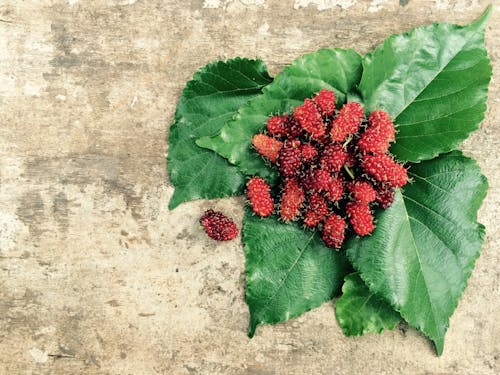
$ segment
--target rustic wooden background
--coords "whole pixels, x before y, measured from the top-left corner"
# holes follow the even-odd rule
[[[248,313],[244,300],[244,260],[240,240],[219,244],[208,239],[196,223],[202,211],[210,207],[222,209],[241,221],[243,202],[241,198],[185,203],[170,213],[166,207],[173,190],[165,171],[168,129],[183,85],[199,67],[213,60],[242,56],[262,58],[274,74],[300,54],[323,47],[353,47],[364,54],[390,35],[431,21],[470,22],[484,10],[489,1],[477,0],[193,0],[189,1],[131,0],[30,0],[0,0],[0,374],[333,374],[491,374],[500,373],[499,278],[500,128],[500,1],[490,0],[496,5],[485,36],[494,71],[490,89],[487,119],[463,146],[466,153],[477,158],[491,185],[479,217],[487,228],[487,238],[470,282],[451,320],[443,356],[437,359],[429,342],[416,331],[403,326],[391,332],[357,338],[344,338],[329,303],[284,325],[260,327],[254,340],[246,337]]]

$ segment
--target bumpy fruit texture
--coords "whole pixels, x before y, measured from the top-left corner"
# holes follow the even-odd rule
[[[280,215],[283,220],[286,221],[294,220],[299,214],[302,206],[305,199],[305,195],[302,189],[298,183],[296,179],[291,179],[286,181],[285,185],[281,199],[280,206]]]
[[[324,219],[328,212],[328,206],[325,200],[321,195],[316,193],[312,195],[309,199],[308,205],[305,214],[304,220],[304,224],[309,227],[315,227]]]
[[[208,209],[203,215],[200,219],[200,223],[203,227],[207,235],[211,238],[218,241],[226,241],[234,239],[238,234],[238,229],[235,223],[221,212]]]
[[[305,99],[304,104],[296,108],[293,113],[293,117],[298,121],[302,128],[314,138],[318,139],[322,137],[326,132],[326,126],[319,111],[314,102],[310,99]]]
[[[381,110],[376,110],[370,114],[368,121],[369,125],[363,134],[362,134],[358,144],[360,151],[365,152],[371,152],[377,154],[384,154],[388,151],[390,142],[394,141],[395,137],[395,130],[394,125],[390,119],[389,114]]]
[[[279,152],[283,146],[283,142],[271,137],[267,136],[263,134],[256,134],[252,140],[252,144],[261,155],[268,159],[273,163],[275,163]]]
[[[408,180],[407,170],[387,154],[390,143],[395,140],[395,128],[388,114],[381,110],[375,110],[365,119],[363,107],[358,103],[346,103],[338,112],[335,107],[335,94],[328,90],[322,90],[312,99],[307,99],[290,114],[270,117],[267,122],[267,134],[256,134],[252,141],[257,151],[274,164],[279,171],[283,188],[280,196],[276,198],[278,211],[282,220],[287,221],[302,219],[304,226],[320,230],[326,246],[340,248],[347,233],[353,232],[361,237],[369,234],[375,229],[371,210],[376,207],[388,208],[394,199],[394,189],[403,186]],[[257,180],[255,187],[249,182],[248,196],[254,212],[262,216],[269,216],[275,207],[267,183]]]
[[[323,231],[322,238],[326,246],[334,248],[340,248],[344,241],[345,236],[346,224],[345,220],[340,216],[336,214],[330,214],[325,221]]]
[[[315,96],[313,100],[324,117],[333,116],[335,109],[335,95],[333,91],[323,89]]]
[[[377,182],[386,183],[393,187],[402,187],[408,182],[407,170],[388,155],[383,154],[381,155],[366,155],[362,163],[362,168],[369,174],[374,177]]]
[[[361,236],[369,235],[374,229],[373,218],[368,204],[360,202],[349,202],[346,206],[346,211],[347,215],[355,233]]]
[[[281,149],[280,149],[277,160],[277,164],[281,173],[285,176],[289,177],[293,176],[299,172],[302,162],[302,155],[300,141],[292,140],[294,141],[286,141]]]
[[[274,202],[272,197],[271,197],[269,184],[263,179],[259,177],[252,177],[247,184],[247,196],[251,205],[253,212],[260,216],[265,217],[271,215],[274,210]]]
[[[355,201],[368,204],[376,200],[376,191],[369,182],[360,180],[356,180],[348,184],[348,189],[351,193]]]
[[[343,105],[337,117],[333,120],[332,127],[330,132],[332,140],[339,142],[344,142],[348,136],[358,132],[364,115],[364,111],[362,107],[359,103],[355,102],[351,102]]]

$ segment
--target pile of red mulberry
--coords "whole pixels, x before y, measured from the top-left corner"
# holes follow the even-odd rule
[[[252,144],[259,153],[280,171],[280,193],[273,198],[270,184],[260,177],[252,177],[247,184],[247,196],[255,214],[265,217],[277,212],[284,222],[301,220],[306,227],[316,228],[322,232],[322,239],[328,247],[340,248],[348,234],[353,232],[360,236],[366,236],[374,230],[373,210],[378,206],[385,209],[392,204],[395,188],[401,187],[409,181],[406,169],[388,154],[389,144],[395,140],[395,127],[388,114],[381,110],[375,110],[365,119],[363,106],[356,102],[345,103],[338,111],[335,107],[335,92],[322,90],[312,99],[308,98],[290,114],[272,116],[267,120],[267,132],[253,136]]]

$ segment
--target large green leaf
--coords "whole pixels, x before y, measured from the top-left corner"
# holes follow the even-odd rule
[[[362,335],[366,333],[379,333],[385,329],[393,329],[397,323],[401,321],[401,316],[387,302],[371,292],[360,277],[358,273],[354,273],[346,276],[344,284],[342,288],[342,296],[335,302],[336,317],[345,335],[350,336]]]
[[[378,108],[386,110],[394,117],[398,132],[396,142],[390,149],[399,159],[406,161],[417,161],[430,159],[441,153],[451,151],[474,130],[478,127],[483,118],[486,107],[487,91],[492,69],[484,45],[484,28],[491,11],[491,5],[483,16],[475,22],[465,27],[444,23],[440,23],[417,28],[408,33],[391,36],[373,52],[366,55],[363,61],[363,74],[359,87],[366,111],[370,112]]]
[[[439,356],[443,350],[445,333],[451,316],[463,291],[480,251],[484,234],[484,227],[477,223],[476,213],[487,191],[487,181],[474,161],[455,151],[432,160],[413,165],[409,171],[414,182],[406,186],[403,194],[397,191],[393,205],[385,211],[379,212],[377,227],[370,237],[352,239],[346,246],[348,256],[372,292],[387,300],[411,326],[421,330],[434,342]]]
[[[261,219],[247,210],[244,218],[243,233],[243,240],[245,245],[246,263],[246,300],[250,310],[250,321],[248,333],[250,337],[254,335],[257,325],[279,323],[298,316],[305,312],[314,308],[331,299],[339,292],[343,278],[350,268],[347,260],[343,254],[326,247],[317,234],[305,230],[297,224],[285,224],[277,221],[276,217]]]
[[[250,175],[258,175],[273,180],[276,176],[276,171],[269,167],[259,155],[251,149],[251,142],[253,135],[265,128],[267,118],[272,115],[288,112],[293,108],[301,104],[306,97],[311,97],[322,88],[334,90],[338,105],[346,101],[346,96],[357,84],[361,76],[361,57],[353,50],[331,49],[321,49],[316,52],[304,55],[295,61],[276,76],[272,84],[264,88],[262,95],[252,100],[240,109],[235,119],[222,128],[219,134],[214,137],[205,137],[198,140],[198,145],[212,150],[226,158],[244,173]]]
[[[198,147],[195,143],[196,138],[212,135],[219,131],[224,124],[233,117],[238,109],[250,99],[261,93],[262,88],[271,82],[270,78],[262,61],[238,58],[225,62],[221,61],[209,64],[199,70],[187,84],[183,91],[176,110],[174,124],[170,127],[168,157],[168,169],[171,181],[175,187],[175,191],[168,208],[172,209],[183,202],[200,198],[216,198],[240,194],[244,186],[244,176],[233,166],[216,153]]]

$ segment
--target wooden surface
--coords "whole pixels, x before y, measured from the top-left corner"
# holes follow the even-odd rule
[[[283,325],[260,327],[254,339],[247,339],[248,310],[244,302],[244,259],[240,240],[219,244],[207,239],[196,222],[206,208],[222,209],[241,222],[243,198],[185,203],[170,213],[166,207],[173,190],[167,178],[165,160],[168,130],[182,87],[197,69],[212,60],[241,56],[262,58],[274,74],[300,54],[323,47],[352,47],[365,54],[390,34],[433,21],[470,22],[484,10],[489,1],[357,0],[308,1],[228,0],[184,1],[108,0],[30,1],[0,0],[0,374],[69,374],[73,373],[152,374],[489,374],[500,373],[499,287],[500,231],[498,226],[500,122],[500,5],[497,1],[486,35],[494,72],[490,88],[487,118],[462,148],[477,159],[491,186],[478,218],[487,228],[486,241],[467,288],[451,321],[442,358],[437,358],[429,342],[414,330],[402,326],[393,331],[357,338],[344,338],[329,303]]]

